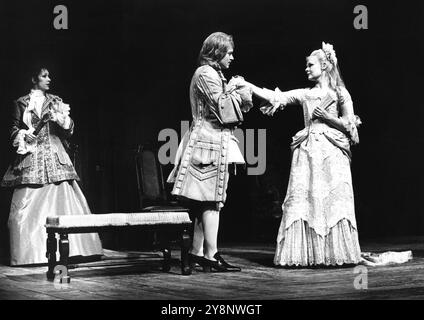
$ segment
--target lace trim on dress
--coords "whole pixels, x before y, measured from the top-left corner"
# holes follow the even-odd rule
[[[274,265],[289,266],[315,266],[319,265],[332,266],[347,264],[358,264],[361,260],[361,253],[359,244],[357,231],[347,219],[340,220],[330,231],[326,236],[320,236],[310,227],[306,221],[301,219],[294,222],[290,227],[285,230],[285,234],[280,243],[277,243],[277,248],[274,260]]]

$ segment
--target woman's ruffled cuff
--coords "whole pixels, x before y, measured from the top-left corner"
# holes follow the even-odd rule
[[[56,120],[57,124],[61,126],[62,128],[66,130],[70,129],[71,125],[71,120],[69,116],[58,113],[56,116]]]
[[[66,104],[61,101],[58,101],[53,107],[53,114],[54,112],[53,120],[64,129],[66,130],[70,129],[71,125],[71,120],[69,115],[70,113],[70,108],[69,104]]]
[[[348,133],[352,145],[360,144],[359,143],[359,139],[358,128],[362,123],[362,122],[359,116],[355,115],[349,120],[348,121],[344,121],[344,125],[347,133]]]
[[[19,130],[12,143],[13,147],[17,147],[17,154],[21,154],[22,155],[33,152],[35,148],[35,144],[31,145],[27,144],[25,140],[26,133],[27,134],[33,133],[33,129],[26,130],[22,129],[23,130]]]
[[[272,90],[265,88],[263,88],[263,92],[265,93],[265,97],[269,104],[270,105],[275,108],[279,107],[280,109],[284,109],[284,104],[282,104],[280,97],[282,92],[281,92],[279,88],[278,87],[274,89],[276,90]]]
[[[274,91],[274,100],[272,102],[273,106],[278,105],[281,110],[283,110],[284,109],[286,105],[286,101],[282,101],[282,93],[281,91],[277,86]]]

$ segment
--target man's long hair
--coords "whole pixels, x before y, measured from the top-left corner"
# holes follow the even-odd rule
[[[234,49],[234,44],[232,36],[221,32],[215,32],[210,35],[206,38],[200,51],[198,60],[199,66],[205,65],[209,65],[213,67],[218,69],[220,68],[218,62],[222,60],[230,49]]]

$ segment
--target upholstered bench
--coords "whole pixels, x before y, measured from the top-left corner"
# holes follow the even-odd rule
[[[55,276],[55,267],[60,266],[68,271],[69,243],[68,234],[75,233],[89,233],[107,229],[130,227],[137,227],[160,231],[165,235],[165,240],[161,247],[163,254],[163,271],[169,271],[171,258],[170,242],[167,240],[166,233],[171,231],[173,232],[177,231],[181,236],[181,270],[183,275],[187,275],[191,274],[191,270],[188,259],[188,252],[191,242],[188,230],[191,224],[188,212],[184,211],[166,211],[164,212],[117,213],[104,214],[76,215],[49,217],[47,218],[45,227],[48,235],[47,242],[47,251],[48,265],[47,278],[53,280]],[[59,261],[56,261],[57,241],[59,241]],[[70,282],[69,272],[61,281]],[[60,237],[56,240],[56,232]]]

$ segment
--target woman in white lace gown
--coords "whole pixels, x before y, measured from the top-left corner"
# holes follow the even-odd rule
[[[303,109],[305,128],[293,136],[291,169],[287,193],[282,207],[283,215],[278,234],[274,264],[284,266],[303,266],[356,264],[361,261],[361,253],[358,238],[350,164],[351,156],[350,145],[358,143],[357,126],[360,122],[358,117],[354,115],[352,100],[340,77],[336,56],[332,46],[324,43],[322,49],[313,51],[307,59],[306,72],[309,80],[315,83],[314,88],[298,89],[285,92],[261,89],[251,84],[254,94],[269,101],[269,105],[260,108],[265,114],[273,115],[276,110],[282,110],[286,105],[293,104],[301,105]]]

